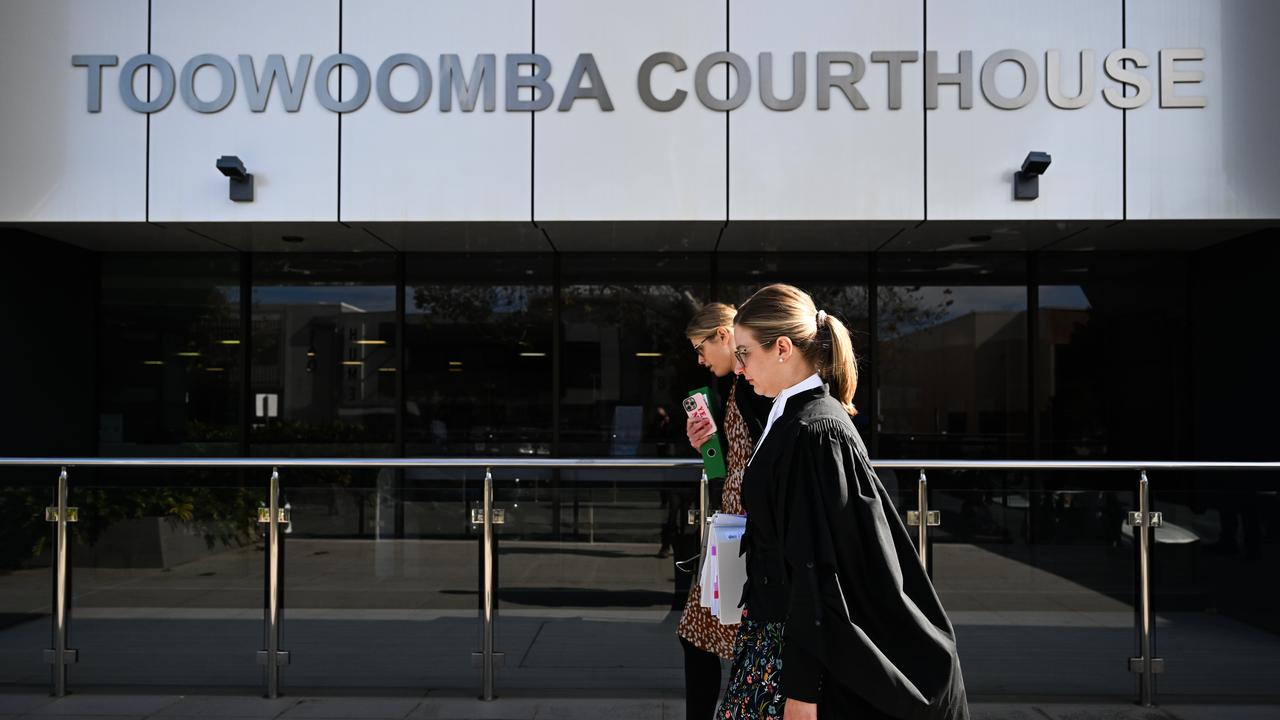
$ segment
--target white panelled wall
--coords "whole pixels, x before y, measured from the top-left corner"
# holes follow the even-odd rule
[[[323,223],[646,221],[868,221],[909,224],[919,220],[1079,221],[1280,218],[1280,144],[1275,137],[1280,91],[1271,71],[1280,6],[1272,0],[816,0],[776,3],[753,0],[593,0],[414,2],[410,0],[223,0],[9,0],[0,5],[0,137],[0,223],[139,222],[182,224],[260,221]],[[148,48],[181,75],[184,64],[204,52],[226,57],[235,71],[234,96],[218,112],[197,112],[179,92],[149,119],[121,101],[120,80],[123,64]],[[317,86],[349,99],[356,81],[349,67],[318,78],[320,62],[337,51],[364,59],[373,82],[383,61],[398,52],[420,56],[433,77],[430,98],[412,113],[389,110],[372,87],[364,106],[341,116],[321,105]],[[728,49],[745,59],[752,82],[742,105],[728,114],[708,108],[695,95],[696,66],[708,54]],[[983,94],[982,67],[993,52],[1022,50],[1034,61],[1036,90],[1024,108],[1000,109]],[[271,54],[281,54],[293,74],[303,53],[313,57],[297,112],[287,110],[280,87],[272,88],[265,111],[253,112],[238,58],[245,53],[261,75]],[[534,51],[547,57],[554,102],[535,115],[506,109],[507,54]],[[1152,99],[1127,114],[1103,100],[1103,89],[1119,87],[1102,69],[1107,54],[1126,45],[1147,54]],[[465,112],[441,73],[441,55],[456,53],[469,81],[478,55],[494,54],[496,107]],[[961,51],[972,51],[972,108],[961,109],[955,85],[940,88],[937,109],[926,109],[925,52],[937,51],[940,72],[956,72]],[[857,52],[865,65],[856,87],[868,107],[856,110],[844,93],[818,84],[820,52]],[[593,53],[614,109],[584,97],[566,111],[558,108],[579,53]],[[1075,110],[1049,101],[1047,52],[1060,52],[1062,95],[1078,93],[1082,50],[1094,50],[1089,101]],[[683,106],[663,113],[643,103],[637,86],[640,63],[657,51],[679,54],[688,67],[657,66],[651,82],[657,99],[687,92]],[[792,53],[804,52],[805,98],[792,110],[767,109],[761,97],[760,54],[773,53],[772,92],[782,101],[792,95]],[[1013,200],[1012,174],[1033,149],[1053,156],[1036,201]],[[255,201],[234,203],[213,163],[222,154],[237,154],[256,178]],[[101,112],[88,111],[89,71],[71,64],[81,54],[116,54],[119,64],[101,69]],[[889,108],[889,64],[872,60],[875,51],[914,51],[918,58],[902,65],[901,108]],[[1171,95],[1206,97],[1205,107],[1162,107],[1162,76],[1202,72],[1200,83],[1177,85]],[[994,92],[1015,97],[1026,82],[1016,64],[1005,62],[994,73]],[[207,66],[195,74],[195,95],[208,103],[224,88],[218,70]],[[391,95],[404,101],[419,88],[414,68],[401,66],[391,74]],[[709,75],[711,97],[728,98],[740,81],[719,64]],[[1161,50],[1202,47],[1205,58],[1161,67]],[[146,99],[148,70],[135,76],[134,92]],[[453,110],[441,110],[442,93],[452,97]],[[837,77],[854,68],[837,62]]]
[[[144,221],[146,208],[146,118],[125,108],[117,88],[118,68],[102,68],[101,112],[87,112],[87,69],[72,67],[71,57],[78,54],[114,54],[124,59],[147,51],[147,0],[27,0],[0,4],[0,153],[4,170],[0,175],[0,222],[100,221]]]
[[[894,220],[923,218],[924,122],[921,62],[902,64],[901,109],[889,110],[888,65],[870,62],[872,50],[923,51],[923,5],[865,0],[820,0],[798,4],[749,0],[732,4],[730,47],[750,63],[756,87],[746,105],[730,117],[730,220]],[[856,85],[870,109],[857,111],[840,90],[817,88],[818,53],[853,50],[863,56],[865,75]],[[759,54],[772,52],[773,96],[783,100],[792,97],[793,53],[806,52],[804,101],[795,110],[777,111],[765,107],[759,91]],[[818,93],[829,96],[829,109],[818,110]],[[852,73],[851,66],[835,64],[832,75]]]
[[[1130,46],[1147,49],[1152,66],[1148,76],[1157,78],[1160,48],[1206,48],[1205,62],[1175,64],[1175,70],[1200,70],[1205,76],[1201,86],[1178,86],[1177,95],[1206,95],[1205,108],[1161,108],[1156,101],[1128,113],[1128,218],[1135,219],[1275,219],[1280,215],[1280,86],[1275,74],[1277,39],[1280,32],[1280,3],[1273,0],[1127,0],[1127,29]]]
[[[211,53],[225,57],[236,68],[237,94],[221,112],[200,114],[186,105],[178,92],[165,109],[152,115],[150,149],[150,220],[157,222],[244,221],[312,221],[336,219],[338,116],[321,107],[314,92],[316,64],[338,50],[338,0],[223,0],[214,4],[200,0],[166,0],[152,5],[152,51],[169,61],[178,76],[184,63],[198,54]],[[278,89],[273,89],[263,113],[251,111],[237,59],[240,54],[253,55],[256,72],[261,73],[268,54],[281,53],[292,76],[300,54],[313,54],[312,71],[297,112],[286,112]],[[227,180],[216,171],[215,162],[220,155],[237,155],[255,177],[255,201],[238,204],[229,200]],[[195,75],[195,92],[203,101],[217,98],[221,78],[208,67]]]
[[[649,0],[631,3],[594,0],[542,0],[537,3],[536,49],[553,62],[553,86],[559,92],[579,53],[594,53],[615,109],[605,113],[594,100],[577,100],[570,111],[547,110],[535,116],[534,217],[539,221],[586,220],[724,220],[726,202],[726,131],[724,115],[701,106],[694,96],[693,76],[698,62],[707,54],[726,49],[724,0]],[[689,65],[680,74],[665,66],[654,70],[653,79],[654,96],[666,99],[679,88],[689,93],[681,107],[669,112],[656,112],[642,104],[637,88],[637,70],[647,56],[658,51],[675,52]],[[723,70],[712,74],[712,93],[725,97]]]
[[[342,124],[342,220],[354,222],[423,221],[462,221],[481,218],[492,221],[528,221],[531,216],[531,124],[527,113],[504,112],[501,101],[502,84],[497,81],[495,110],[486,113],[482,95],[473,112],[463,112],[455,92],[448,112],[441,111],[441,96],[449,92],[440,73],[440,54],[458,54],[465,79],[471,82],[474,59],[482,53],[497,54],[498,81],[502,79],[501,59],[508,53],[527,53],[531,50],[532,10],[530,3],[504,0],[477,0],[426,3],[414,0],[344,0],[343,50],[366,60],[375,76],[380,63],[397,52],[420,55],[432,75],[432,89],[425,105],[416,112],[396,112],[387,108],[373,95],[359,111],[345,115]],[[396,99],[411,99],[418,87],[413,69],[404,66],[392,72],[391,92]]]
[[[1122,45],[1121,0],[1077,0],[1073,2],[1027,2],[1023,0],[941,0],[928,3],[928,48],[937,51],[939,73],[957,72],[960,51],[972,51],[972,108],[959,109],[959,87],[949,84],[938,89],[938,108],[927,112],[928,219],[946,220],[991,219],[1121,219],[1123,212],[1123,113],[1102,99],[1102,58]],[[986,100],[981,84],[983,64],[992,54],[1005,49],[1024,50],[1039,69],[1030,80],[1040,88],[1025,107],[1014,110],[1000,109]],[[1093,79],[1093,92],[1086,106],[1072,110],[1056,107],[1047,99],[1046,50],[1060,50],[1063,94],[1074,97],[1080,88],[1080,51],[1096,50],[1096,64],[1084,69]],[[1012,196],[1013,175],[1030,151],[1047,151],[1054,161],[1040,181],[1040,198],[1034,201],[1015,201]],[[1013,63],[1002,63],[995,73],[996,88],[1003,97],[1017,97],[1024,89],[1023,71]]]

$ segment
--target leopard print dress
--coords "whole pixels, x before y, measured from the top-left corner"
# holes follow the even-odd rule
[[[683,613],[677,628],[677,634],[701,650],[714,653],[726,659],[734,658],[734,643],[738,625],[724,625],[710,613],[710,609],[702,606],[700,600],[700,585],[696,576],[692,583]],[[727,403],[724,422],[728,445],[726,470],[727,474],[722,493],[721,512],[732,514],[744,514],[741,499],[741,483],[744,470],[752,452],[753,446],[747,426],[735,402],[736,381],[731,387]]]

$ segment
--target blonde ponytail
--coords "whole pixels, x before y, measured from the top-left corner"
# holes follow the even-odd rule
[[[831,396],[841,403],[850,416],[856,415],[857,411],[852,402],[857,387],[858,377],[857,365],[850,334],[844,324],[835,316],[825,315],[825,322],[830,351],[823,376],[829,383]]]

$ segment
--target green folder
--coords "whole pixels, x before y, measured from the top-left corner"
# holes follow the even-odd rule
[[[720,438],[719,427],[717,432],[711,435],[707,441],[699,447],[708,479],[722,479],[727,476],[724,452]],[[703,395],[709,410],[712,406],[712,394],[709,387],[702,387],[690,391],[685,401],[687,404],[694,403],[693,397],[699,394]],[[685,412],[689,411],[688,404]]]

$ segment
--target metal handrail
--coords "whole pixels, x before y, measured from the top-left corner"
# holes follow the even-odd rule
[[[619,458],[533,458],[511,457],[409,458],[211,458],[180,457],[168,458],[145,457],[125,458],[81,457],[1,457],[0,467],[225,467],[230,468],[299,467],[458,468],[536,468],[559,469],[590,468],[693,468],[702,466],[701,459]],[[883,459],[870,461],[876,469],[932,470],[1094,470],[1118,471],[1280,470],[1280,462],[1093,460],[1005,460]]]
[[[494,666],[502,654],[494,651],[495,549],[494,527],[496,511],[493,507],[493,468],[544,468],[551,469],[604,468],[661,469],[702,467],[700,458],[539,458],[517,457],[421,458],[200,458],[0,457],[0,467],[59,467],[56,505],[46,510],[46,517],[55,523],[55,611],[53,619],[54,648],[46,651],[46,658],[53,666],[52,694],[61,697],[66,693],[66,664],[78,661],[78,651],[67,648],[69,564],[67,560],[68,523],[77,521],[76,508],[67,508],[67,468],[237,468],[271,468],[268,504],[263,522],[267,527],[267,592],[265,612],[267,648],[258,654],[266,668],[266,695],[272,699],[279,694],[279,666],[289,663],[289,653],[280,649],[281,524],[288,522],[279,508],[279,468],[476,468],[485,470],[481,538],[482,559],[482,651],[476,654],[483,666],[482,700],[494,700]],[[1155,674],[1163,672],[1164,659],[1153,657],[1155,631],[1151,613],[1151,531],[1161,524],[1160,513],[1151,511],[1149,471],[1280,471],[1280,462],[1083,460],[898,460],[872,460],[875,469],[919,470],[916,511],[908,513],[908,524],[917,525],[919,560],[928,571],[928,527],[940,524],[938,512],[929,510],[926,470],[1017,470],[1040,471],[1073,470],[1125,471],[1141,473],[1138,485],[1139,511],[1130,513],[1138,554],[1139,657],[1129,658],[1129,669],[1139,675],[1139,703],[1150,708],[1155,702]],[[704,525],[708,508],[706,472],[699,478],[699,525]]]
[[[259,468],[270,467],[289,468],[344,468],[357,467],[380,468],[536,468],[563,469],[581,467],[610,468],[690,468],[702,466],[701,459],[615,458],[569,458],[565,459],[502,457],[416,458],[230,458],[184,457],[92,458],[0,457],[0,467],[12,466],[103,467],[165,467],[188,468],[194,467]]]

